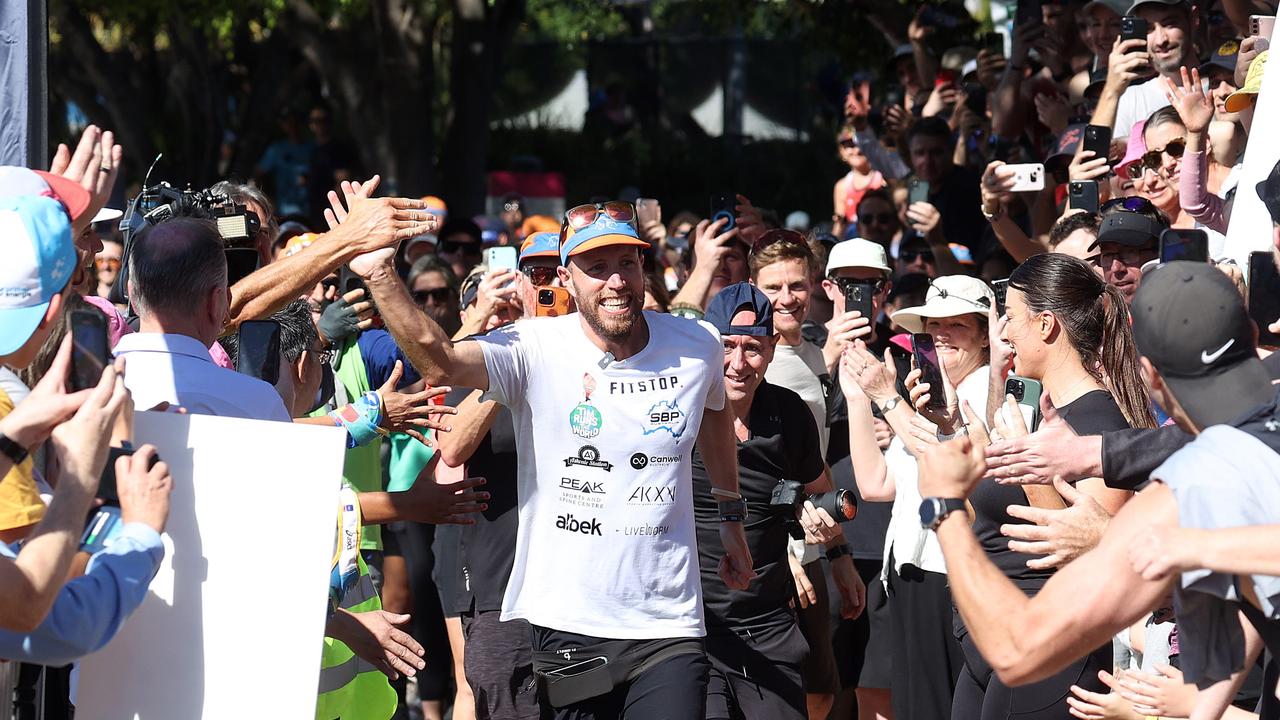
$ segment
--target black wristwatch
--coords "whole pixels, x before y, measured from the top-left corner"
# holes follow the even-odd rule
[[[847,542],[831,547],[825,549],[825,555],[829,562],[833,562],[840,558],[851,554],[851,549]]]
[[[720,500],[718,503],[719,516],[720,522],[744,522],[748,514],[746,501],[741,498],[734,500]]]
[[[29,453],[27,449],[2,433],[0,433],[0,453],[9,458],[15,466],[21,464],[28,457]]]
[[[951,512],[965,510],[965,499],[928,497],[923,499],[919,511],[922,527],[934,531]]]

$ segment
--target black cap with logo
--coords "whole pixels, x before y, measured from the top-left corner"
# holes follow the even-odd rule
[[[1145,277],[1129,308],[1133,317],[1134,338],[1139,354],[1148,358],[1164,379],[1181,406],[1200,428],[1231,422],[1273,397],[1269,374],[1256,352],[1255,328],[1234,284],[1218,268],[1206,263],[1176,261],[1159,266]]]
[[[1266,179],[1257,183],[1256,192],[1268,210],[1272,220],[1273,224],[1280,224],[1280,162],[1278,161]]]

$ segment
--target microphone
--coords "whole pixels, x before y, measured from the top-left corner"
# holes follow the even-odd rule
[[[606,351],[598,363],[599,368],[602,370],[606,369],[608,365],[615,361],[614,355],[610,352]]]

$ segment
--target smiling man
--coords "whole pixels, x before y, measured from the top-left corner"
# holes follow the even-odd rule
[[[1128,13],[1146,20],[1148,27],[1146,50],[1150,56],[1150,68],[1157,74],[1180,83],[1180,70],[1184,65],[1190,67],[1198,65],[1193,39],[1196,20],[1191,11],[1191,4],[1182,0],[1137,0],[1130,7]],[[1163,89],[1163,83],[1154,79],[1127,87],[1119,99],[1114,131],[1115,137],[1126,137],[1134,124],[1149,117],[1153,112],[1169,104]]]
[[[725,404],[720,334],[706,324],[643,310],[644,275],[633,205],[610,201],[575,207],[566,212],[560,235],[558,276],[576,302],[578,313],[522,321],[457,344],[413,304],[393,266],[393,248],[367,254],[350,263],[366,280],[390,331],[428,384],[473,387],[511,410],[521,464],[518,471],[519,525],[514,564],[503,602],[501,620],[526,619],[533,627],[534,663],[547,718],[703,718],[709,668],[701,638],[706,634],[694,526],[691,452],[697,443],[719,511],[720,575],[728,588],[745,589],[754,575],[743,526],[746,508],[739,493],[732,413]]]
[[[1142,265],[1158,257],[1157,245],[1160,234],[1169,226],[1161,220],[1159,213],[1147,203],[1147,212],[1134,211],[1118,208],[1104,215],[1099,228],[1096,241],[1089,247],[1089,252],[1096,252],[1091,261],[1093,265],[1101,270],[1104,282],[1117,288],[1124,297],[1127,304],[1131,303],[1143,278]]]

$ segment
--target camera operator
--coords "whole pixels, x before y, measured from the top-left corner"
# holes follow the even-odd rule
[[[252,246],[259,252],[259,267],[264,267],[274,262],[273,244],[279,233],[279,225],[275,215],[274,207],[269,198],[259,189],[251,185],[223,180],[208,188],[212,194],[226,196],[233,204],[243,206],[249,212],[253,213],[258,221],[256,234],[251,238]]]
[[[700,453],[693,455],[694,503],[708,636],[705,648],[712,665],[706,718],[809,718],[802,666],[810,652],[790,602],[796,598],[789,561],[788,530],[796,527],[807,503],[803,485],[823,480],[825,468],[813,416],[804,401],[793,391],[764,380],[775,351],[774,312],[767,295],[745,282],[726,287],[711,300],[705,319],[719,331],[724,347],[724,382],[726,398],[733,412],[739,464],[739,485],[747,515],[744,526],[758,582],[747,590],[731,589],[718,578],[717,565],[722,553],[718,536],[719,508]],[[865,591],[854,570],[847,550],[831,562],[846,565],[844,575],[855,582],[842,589],[848,617],[861,613]],[[630,459],[631,468],[642,470],[651,464],[671,462],[673,458],[636,452]],[[802,606],[816,605],[818,599],[809,587],[810,597],[799,598]],[[840,496],[853,503],[851,492]],[[643,485],[631,495],[648,490]],[[641,500],[653,501],[646,493]]]

